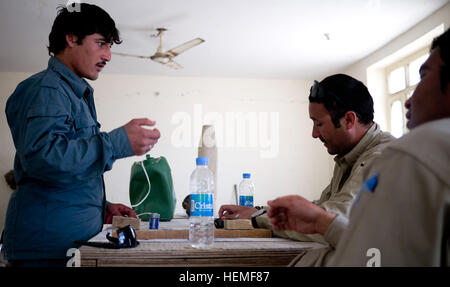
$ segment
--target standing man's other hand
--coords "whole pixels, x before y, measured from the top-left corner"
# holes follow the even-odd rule
[[[105,224],[111,224],[113,216],[123,216],[137,218],[137,216],[135,212],[130,208],[122,204],[116,204],[112,203],[107,206],[106,211],[106,217]]]

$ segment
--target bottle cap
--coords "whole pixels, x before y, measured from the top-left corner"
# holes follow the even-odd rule
[[[196,161],[196,165],[208,165],[208,157],[197,157]]]
[[[251,174],[249,173],[243,173],[243,178],[250,178],[251,176]]]
[[[158,213],[152,213],[151,218],[160,218],[160,214]]]

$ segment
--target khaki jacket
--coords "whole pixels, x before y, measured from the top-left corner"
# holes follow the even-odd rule
[[[381,131],[378,124],[374,123],[355,147],[344,156],[335,156],[335,166],[331,183],[323,190],[320,199],[312,202],[332,213],[348,218],[351,206],[363,182],[363,172],[370,166],[374,159],[380,155],[382,150],[394,139],[389,133]],[[273,231],[275,236],[283,237],[301,241],[314,241],[323,243],[327,243],[324,237],[319,234],[304,234],[293,231]],[[257,223],[259,227],[272,229],[269,218],[265,214],[256,218]]]

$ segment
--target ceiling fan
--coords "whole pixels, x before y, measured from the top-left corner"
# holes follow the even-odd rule
[[[151,56],[145,56],[116,52],[112,52],[112,54],[123,56],[127,56],[139,58],[150,59],[154,61],[170,67],[174,69],[182,69],[183,67],[173,60],[173,58],[186,51],[206,41],[200,38],[196,38],[166,51],[163,50],[162,35],[168,29],[162,28],[157,28],[158,33],[152,37],[159,37],[160,41],[159,45],[155,53]]]

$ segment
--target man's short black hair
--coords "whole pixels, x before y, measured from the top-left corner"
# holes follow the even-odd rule
[[[430,52],[435,49],[439,47],[440,49],[440,57],[444,64],[441,68],[441,88],[442,92],[445,92],[446,87],[450,80],[450,29],[447,30],[447,31],[433,40],[431,47]]]
[[[53,24],[52,29],[49,35],[49,45],[48,47],[49,55],[53,56],[56,55],[65,49],[66,45],[65,35],[72,34],[78,37],[77,44],[81,44],[84,37],[96,33],[101,34],[107,42],[119,44],[123,41],[120,40],[119,32],[115,26],[115,23],[108,13],[101,8],[95,5],[85,3],[81,3],[79,11],[69,11],[66,6],[62,5],[58,7],[58,12]]]
[[[319,103],[323,104],[330,114],[335,127],[340,127],[340,123],[339,120],[344,116],[347,111],[354,111],[362,125],[367,125],[373,122],[374,115],[373,100],[366,86],[361,82],[345,74],[338,74],[327,77],[319,83],[318,83],[323,91],[324,97],[315,97],[310,93],[309,100],[310,103]]]

